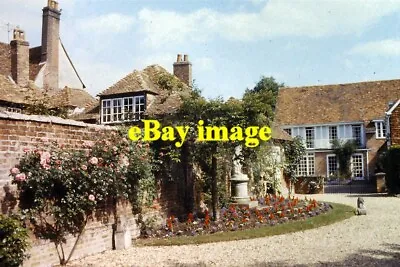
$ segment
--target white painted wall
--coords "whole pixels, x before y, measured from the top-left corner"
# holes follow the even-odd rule
[[[61,44],[61,41],[59,41],[59,88],[62,89],[66,86],[71,88],[82,89],[83,89],[83,86],[81,82],[75,72]],[[43,88],[43,79],[44,75],[46,72],[46,63],[41,69],[34,82],[36,86],[40,87],[38,88]]]

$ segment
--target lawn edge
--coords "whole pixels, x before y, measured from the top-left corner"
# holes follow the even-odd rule
[[[134,245],[139,247],[148,246],[171,246],[196,245],[210,243],[233,241],[258,238],[292,233],[309,230],[343,221],[350,218],[355,215],[355,208],[346,204],[322,201],[331,205],[333,209],[327,213],[322,214],[311,218],[307,220],[288,222],[290,223],[281,224],[274,226],[266,226],[258,228],[249,229],[229,232],[218,233],[207,235],[174,237],[163,239],[137,239],[133,241]]]

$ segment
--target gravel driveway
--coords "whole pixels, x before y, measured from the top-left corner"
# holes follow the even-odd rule
[[[163,247],[135,247],[122,251],[111,251],[88,257],[77,262],[73,262],[74,266],[91,266],[96,267],[127,266],[131,267],[142,266],[250,266],[256,267],[261,266],[400,266],[400,198],[372,194],[370,195],[363,195],[368,214],[367,216],[355,216],[347,220],[335,224],[301,232],[284,235],[247,240],[215,243],[210,244]],[[357,195],[348,196],[338,194],[315,195],[315,199],[348,204],[356,207]]]

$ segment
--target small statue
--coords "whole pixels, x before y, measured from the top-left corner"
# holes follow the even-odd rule
[[[366,215],[366,208],[364,204],[364,199],[362,197],[358,197],[357,202],[357,209],[356,214],[359,215]]]

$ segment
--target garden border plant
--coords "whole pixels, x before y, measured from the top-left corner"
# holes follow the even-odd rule
[[[197,244],[238,240],[256,238],[284,234],[311,229],[335,223],[349,218],[355,215],[353,207],[344,204],[324,202],[330,205],[333,208],[326,213],[303,220],[292,221],[272,226],[264,226],[248,229],[233,231],[217,232],[212,234],[208,234],[192,236],[176,236],[164,238],[149,238],[136,240],[136,245],[141,246],[159,246],[180,245]],[[173,227],[173,221],[177,219],[172,217],[167,220],[167,227]]]
[[[17,267],[21,265],[24,259],[28,258],[26,252],[30,245],[28,242],[28,231],[23,225],[21,221],[19,216],[14,214],[9,216],[0,214],[0,266]]]

